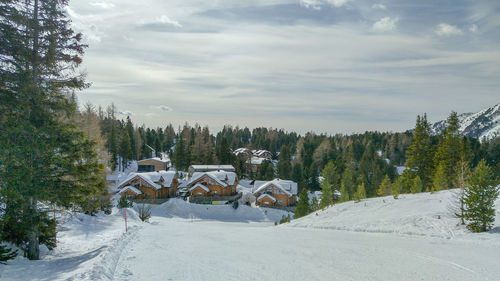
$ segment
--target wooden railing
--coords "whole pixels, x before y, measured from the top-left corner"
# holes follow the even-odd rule
[[[214,201],[230,201],[228,202],[234,201],[240,198],[241,198],[242,195],[243,194],[239,193],[234,195],[228,196],[189,196],[187,200],[191,203],[201,204],[205,203],[210,204]]]

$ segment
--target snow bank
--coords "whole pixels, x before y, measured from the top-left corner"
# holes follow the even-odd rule
[[[280,220],[282,216],[286,216],[291,213],[282,210],[266,208],[255,208],[242,204],[235,210],[231,205],[210,205],[192,204],[180,199],[171,199],[161,205],[152,208],[152,215],[173,218],[193,219],[198,220],[213,220],[229,222],[275,222]]]
[[[470,234],[457,218],[453,216],[450,207],[456,190],[447,190],[435,193],[403,194],[397,200],[390,196],[366,199],[356,203],[352,201],[339,204],[313,213],[305,217],[293,221],[286,226],[297,227],[344,230],[362,232],[392,233],[447,238],[462,237]],[[497,215],[495,225],[490,233],[500,232],[500,199],[496,201]],[[490,239],[491,235],[475,234],[483,239]]]

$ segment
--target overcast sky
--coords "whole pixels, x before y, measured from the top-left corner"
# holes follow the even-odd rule
[[[335,133],[362,132],[366,130],[401,131],[413,127],[417,114],[427,113],[431,121],[443,120],[452,109],[461,112],[473,112],[500,103],[500,1],[410,0],[369,1],[361,0],[168,0],[90,0],[71,0],[68,12],[77,31],[83,32],[89,46],[84,57],[84,69],[92,86],[79,94],[79,102],[105,106],[114,102],[123,117],[128,113],[136,123],[152,127],[196,122],[217,131],[225,124],[253,127],[263,126],[303,132],[309,131]]]

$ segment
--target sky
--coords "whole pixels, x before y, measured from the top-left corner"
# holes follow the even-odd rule
[[[87,102],[104,107],[114,103],[123,118],[130,116],[134,123],[151,127],[197,123],[218,132],[225,124],[251,128],[263,126],[304,133],[310,131],[321,133],[349,133],[369,131],[402,131],[414,127],[417,114],[427,113],[429,121],[438,121],[446,118],[452,110],[459,112],[474,112],[500,103],[500,1],[426,0],[397,0],[377,1],[355,0],[141,0],[71,0],[67,10],[75,30],[84,34],[84,41],[88,44],[81,69],[93,85],[78,94],[81,105]]]

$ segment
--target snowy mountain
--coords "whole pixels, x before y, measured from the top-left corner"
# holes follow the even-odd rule
[[[489,140],[500,137],[500,103],[494,106],[480,111],[476,113],[464,113],[459,115],[460,125],[460,132],[464,135],[470,137],[477,138],[480,140],[484,139]],[[442,120],[431,125],[431,129],[434,134],[438,134],[442,132],[446,126],[446,120]]]

